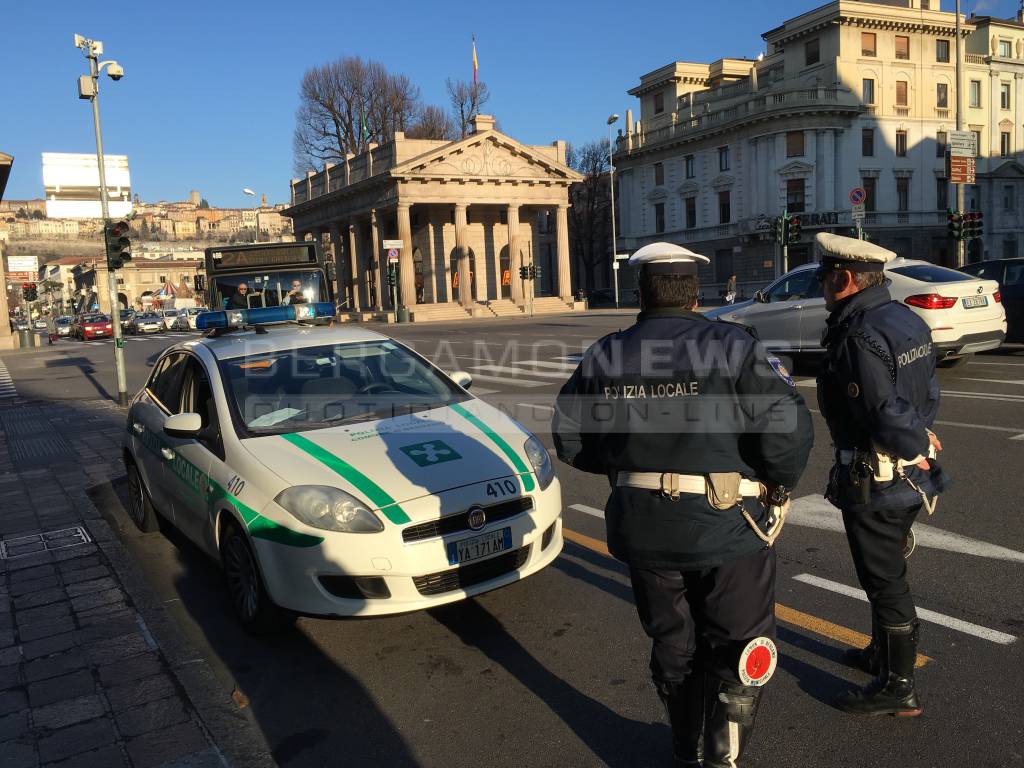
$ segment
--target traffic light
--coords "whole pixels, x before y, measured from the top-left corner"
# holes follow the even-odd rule
[[[113,270],[122,268],[126,262],[132,260],[131,243],[128,236],[129,226],[125,220],[118,222],[107,222],[104,229],[108,269]]]
[[[28,300],[29,284],[24,282],[21,287],[22,287],[22,299],[26,301]]]
[[[787,244],[800,241],[801,237],[801,222],[799,216],[794,215],[788,218]]]
[[[979,211],[973,211],[964,214],[963,236],[965,240],[969,240],[982,237],[983,231],[983,214]]]
[[[532,270],[532,278],[537,280],[541,279],[542,275],[542,269],[540,265],[536,265],[531,268]]]
[[[529,278],[529,269],[526,265],[519,267],[519,274],[520,278],[524,280]]]
[[[949,236],[955,240],[961,240],[963,236],[963,215],[958,211],[954,211],[948,208],[947,213],[947,227]]]
[[[37,300],[37,287],[35,283],[23,284],[23,300],[30,302]]]
[[[787,221],[785,216],[781,216],[775,219],[775,237],[777,244],[782,245],[786,244]]]

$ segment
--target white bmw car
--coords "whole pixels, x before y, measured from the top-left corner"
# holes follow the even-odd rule
[[[562,549],[560,486],[543,443],[510,418],[467,392],[472,380],[463,372],[447,375],[404,346],[379,333],[353,328],[289,325],[228,330],[170,347],[157,361],[147,383],[131,402],[124,447],[130,490],[130,514],[142,531],[156,530],[159,514],[222,563],[234,610],[245,628],[257,633],[276,629],[296,614],[334,616],[391,614],[452,602],[515,582],[548,566]],[[200,317],[200,328],[261,321],[262,313],[334,313],[333,305],[315,305],[209,313]]]
[[[993,280],[983,280],[925,261],[897,258],[886,265],[885,272],[892,298],[905,304],[928,324],[939,360],[954,363],[968,355],[1000,347],[1007,331],[1006,313],[1002,305],[999,284]],[[821,342],[828,314],[820,283],[816,278],[817,263],[798,266],[756,294],[755,299],[708,310],[707,316],[751,326],[757,330],[759,338],[770,348],[779,351],[821,353]]]

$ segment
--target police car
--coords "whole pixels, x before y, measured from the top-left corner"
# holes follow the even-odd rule
[[[198,321],[206,336],[170,347],[159,357],[144,388],[131,401],[124,444],[133,521],[144,531],[156,530],[159,516],[170,522],[222,564],[234,611],[245,628],[257,634],[285,626],[294,615],[363,616],[396,613],[448,603],[513,583],[550,565],[562,549],[560,486],[543,443],[513,420],[467,392],[472,379],[464,372],[447,375],[405,346],[381,334],[358,328],[271,323],[333,316],[331,303],[203,313]]]

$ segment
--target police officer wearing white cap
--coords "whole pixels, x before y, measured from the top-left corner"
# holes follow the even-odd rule
[[[557,398],[552,430],[559,459],[581,470],[606,476],[612,486],[605,513],[609,552],[628,565],[641,624],[653,641],[651,672],[672,726],[675,766],[736,766],[753,727],[761,690],[776,664],[774,604],[776,561],[772,546],[788,505],[788,493],[804,470],[813,441],[809,412],[781,361],[768,355],[746,328],[708,319],[697,311],[699,268],[710,260],[675,244],[655,243],[639,249],[628,262],[637,269],[641,308],[636,323],[593,344]]]
[[[876,676],[867,687],[840,695],[837,706],[855,714],[917,716],[923,711],[913,680],[919,627],[906,573],[903,544],[923,504],[931,509],[948,480],[933,458],[942,445],[931,431],[940,400],[930,329],[913,311],[890,298],[883,268],[897,254],[868,242],[821,232],[816,239],[820,257],[818,275],[830,313],[823,342],[827,352],[818,381],[818,403],[830,429],[836,460],[830,474],[827,496],[841,511],[858,578],[872,607],[872,639],[868,647],[847,652],[844,658],[847,664]]]

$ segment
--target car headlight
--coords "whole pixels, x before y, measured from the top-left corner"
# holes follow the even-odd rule
[[[385,530],[382,522],[363,502],[348,493],[332,487],[324,486],[294,486],[284,490],[274,500],[296,518],[306,524],[319,529],[350,533],[375,533]]]
[[[540,440],[536,436],[532,436],[524,443],[524,450],[537,476],[538,483],[542,491],[549,486],[555,475],[549,453]]]

